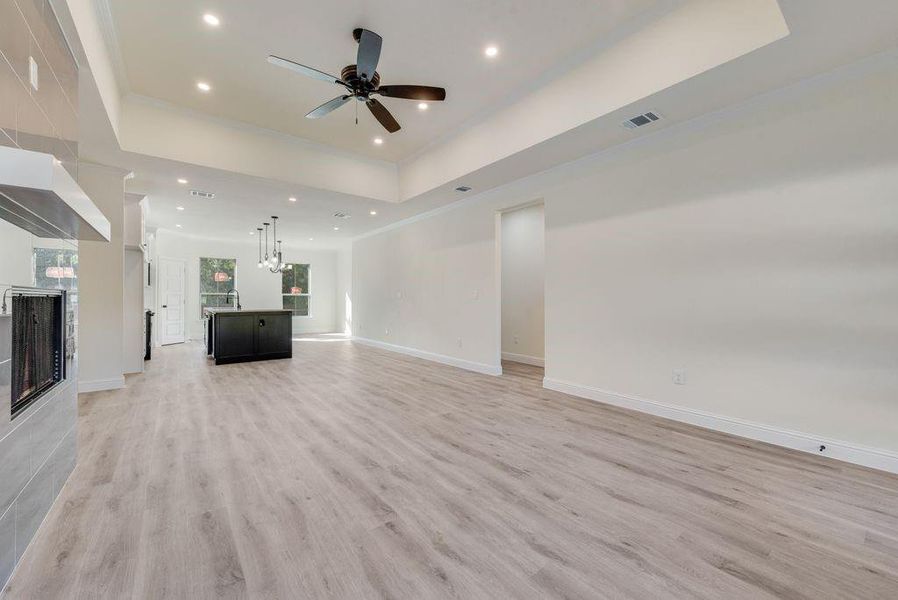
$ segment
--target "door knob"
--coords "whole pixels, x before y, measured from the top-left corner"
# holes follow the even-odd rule
[[[162,305],[162,308],[167,308],[167,305]]]

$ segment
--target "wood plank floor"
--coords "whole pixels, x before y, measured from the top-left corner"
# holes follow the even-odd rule
[[[896,477],[613,408],[541,389],[541,369],[508,363],[503,378],[484,376],[346,342],[320,338],[296,342],[294,360],[213,367],[197,343],[157,351],[146,374],[128,378],[128,389],[80,396],[80,463],[13,578],[3,600],[21,599],[382,598],[404,599],[653,598],[761,599],[898,598],[898,481]]]

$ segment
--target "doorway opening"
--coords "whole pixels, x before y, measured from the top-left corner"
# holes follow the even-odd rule
[[[542,201],[509,209],[500,213],[499,236],[500,240],[501,356],[504,373],[542,378],[542,370],[545,365],[545,237],[544,206]]]

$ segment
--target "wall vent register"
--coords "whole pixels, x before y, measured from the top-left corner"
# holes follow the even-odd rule
[[[203,191],[194,189],[189,191],[189,196],[204,199],[211,200],[215,198],[215,193],[211,192]]]

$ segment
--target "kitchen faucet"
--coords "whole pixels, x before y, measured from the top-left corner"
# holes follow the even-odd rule
[[[227,292],[226,300],[229,304],[232,291],[236,298],[236,309],[241,311],[242,305],[241,307],[239,293],[235,288],[233,288]]]

